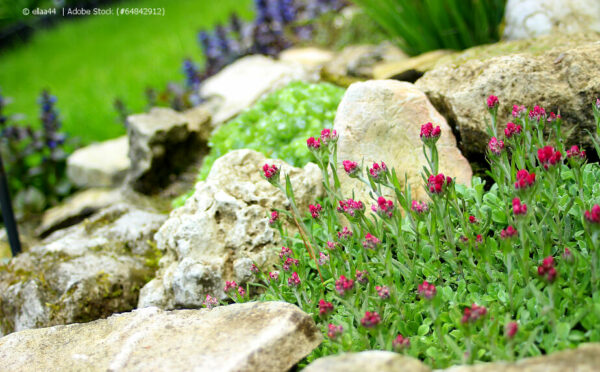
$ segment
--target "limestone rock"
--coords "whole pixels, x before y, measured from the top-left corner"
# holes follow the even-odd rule
[[[125,178],[130,165],[128,156],[129,144],[126,135],[115,139],[87,146],[74,151],[67,159],[67,176],[72,183],[81,188],[102,187],[114,187],[121,183]]]
[[[0,370],[15,371],[134,371],[287,371],[320,344],[322,337],[311,316],[292,305],[281,302],[248,303],[217,307],[210,310],[179,310],[167,312],[154,308],[145,308],[84,324],[77,324],[17,332],[0,339]]]
[[[319,72],[323,65],[334,59],[334,53],[328,50],[312,47],[302,47],[298,48],[290,48],[285,50],[280,53],[279,60],[283,62],[300,64],[309,71]]]
[[[347,353],[325,357],[316,360],[306,367],[302,372],[393,372],[397,371],[408,372],[429,372],[432,370],[418,360],[411,357],[404,356],[397,353],[386,351],[363,351],[365,352]]]
[[[205,110],[203,114],[194,113],[181,114],[169,108],[153,108],[149,113],[132,115],[128,116],[129,156],[132,164],[129,175],[129,182],[136,191],[148,194],[154,193],[169,184],[173,176],[181,172],[201,154],[206,151],[205,138],[202,138],[203,126],[209,125],[210,115]]]
[[[439,60],[448,55],[455,53],[454,51],[444,50],[434,50],[436,51],[427,52],[417,56],[402,60],[393,62],[384,62],[376,64],[373,69],[373,78],[378,80],[385,79],[392,79],[413,82],[422,76],[425,72],[430,70],[436,66]]]
[[[315,81],[316,77],[312,76],[300,65],[276,61],[271,58],[260,55],[252,55],[240,59],[225,68],[217,74],[205,80],[199,90],[202,97],[217,102],[212,117],[214,128],[232,118],[253,104],[263,95],[283,87],[289,83],[296,80],[309,81]]]
[[[335,84],[343,86],[348,86],[353,83],[373,78],[373,70],[375,65],[379,63],[388,63],[401,61],[409,57],[398,48],[387,42],[377,45],[353,45],[345,48],[335,56],[335,58],[325,65],[321,73],[322,78]]]
[[[485,130],[489,116],[485,104],[486,98],[492,93],[500,98],[500,107],[498,117],[500,128],[512,119],[512,106],[516,104],[529,106],[540,105],[548,111],[560,112],[567,133],[571,134],[567,142],[580,145],[589,145],[589,140],[583,129],[594,131],[595,126],[592,113],[592,105],[600,91],[600,66],[597,62],[600,57],[600,42],[589,42],[574,47],[570,46],[558,47],[542,53],[523,53],[483,59],[471,59],[459,65],[449,65],[436,68],[428,72],[416,82],[416,86],[425,92],[433,104],[448,120],[451,125],[457,127],[461,136],[461,148],[468,153],[483,154],[489,139]]]
[[[566,34],[591,30],[600,32],[600,3],[596,0],[508,0],[505,12],[505,19],[504,38],[510,40],[525,39],[547,34],[558,33]]]
[[[40,244],[19,255],[0,267],[0,333],[4,334],[25,329],[92,320],[134,308],[137,302],[139,289],[153,274],[156,268],[155,250],[149,242],[167,216],[131,207],[125,204],[118,204],[100,212],[87,221],[75,226],[55,232]]]
[[[543,356],[523,359],[513,363],[485,363],[468,366],[456,366],[443,370],[445,372],[560,372],[564,371],[581,372],[588,372],[597,371],[600,364],[600,343],[581,344],[577,349],[566,350]]]
[[[310,163],[302,169],[291,167],[278,160],[266,159],[263,155],[251,150],[237,150],[224,155],[215,162],[206,180],[197,184],[194,195],[187,200],[184,206],[174,210],[156,235],[157,247],[164,253],[157,276],[142,289],[138,307],[155,306],[171,309],[181,307],[199,307],[207,294],[224,299],[223,287],[226,280],[234,280],[242,284],[250,279],[249,267],[253,261],[259,266],[267,267],[276,259],[281,240],[278,233],[268,225],[269,213],[276,208],[288,208],[289,204],[283,193],[262,178],[262,166],[266,163],[283,166],[283,173],[289,174],[293,185],[297,204],[305,210],[307,206],[324,193],[320,171],[315,164]]]
[[[426,195],[421,174],[423,166],[427,164],[422,151],[422,143],[420,139],[420,126],[428,122],[440,126],[442,134],[437,143],[440,163],[439,171],[454,178],[457,183],[470,184],[472,172],[469,164],[456,146],[456,141],[446,121],[435,109],[424,94],[412,84],[393,80],[374,80],[365,82],[352,84],[346,92],[338,108],[333,128],[339,132],[338,151],[338,161],[351,160],[370,168],[374,162],[384,161],[389,169],[394,168],[402,185],[405,172],[414,199],[425,199]],[[366,186],[358,180],[348,177],[340,164],[338,172],[344,196],[349,197],[354,190],[357,199],[366,203],[367,208],[374,203],[370,198]]]

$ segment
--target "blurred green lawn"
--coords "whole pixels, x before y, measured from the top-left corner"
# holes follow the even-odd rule
[[[148,85],[162,90],[168,81],[182,81],[183,77],[181,67],[183,58],[190,57],[198,63],[203,60],[196,38],[197,31],[202,28],[211,29],[216,23],[226,21],[233,10],[246,19],[251,15],[251,0],[182,0],[178,1],[142,0],[115,3],[112,7],[165,7],[166,16],[87,16],[72,20],[66,20],[53,29],[37,31],[29,41],[15,48],[0,51],[0,87],[4,96],[13,98],[13,102],[6,107],[6,114],[23,113],[27,118],[26,123],[38,125],[39,107],[36,102],[41,89],[47,88],[57,97],[64,130],[72,136],[78,136],[85,143],[107,139],[124,133],[124,128],[118,121],[113,102],[116,97],[123,99],[131,111],[143,111],[147,102],[143,92]]]

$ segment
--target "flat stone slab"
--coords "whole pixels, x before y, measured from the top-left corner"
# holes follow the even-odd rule
[[[82,188],[101,187],[113,187],[119,184],[125,179],[130,165],[130,161],[128,156],[129,144],[127,136],[123,136],[118,138],[90,145],[77,150],[70,155],[67,161],[67,174],[70,180],[77,186]]]

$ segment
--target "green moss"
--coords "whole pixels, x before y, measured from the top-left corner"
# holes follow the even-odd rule
[[[148,240],[147,243],[150,247],[150,248],[144,256],[145,260],[145,265],[153,271],[159,268],[159,262],[163,255],[163,254],[157,247],[156,242]]]

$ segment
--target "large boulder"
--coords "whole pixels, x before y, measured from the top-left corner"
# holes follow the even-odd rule
[[[271,58],[260,55],[252,55],[240,59],[225,68],[217,74],[205,80],[202,84],[200,90],[200,96],[212,102],[212,123],[214,128],[232,118],[255,103],[261,96],[284,86],[293,81],[299,80],[304,81],[316,81],[317,77],[305,70],[301,64],[276,61]]]
[[[146,308],[85,324],[77,324],[17,332],[0,339],[0,371],[112,371],[288,371],[322,342],[322,337],[311,316],[290,304],[279,302],[237,304],[202,310],[179,310],[167,312],[154,308]]]
[[[151,240],[167,216],[155,212],[138,209],[124,204],[118,204],[102,211],[80,224],[54,233],[41,243],[0,266],[0,335],[25,329],[93,320],[119,312],[130,310],[137,304],[139,289],[152,277],[157,266],[158,254]]]
[[[130,115],[127,119],[127,127],[129,139],[129,157],[131,161],[131,167],[129,175],[129,182],[135,191],[150,194],[155,193],[170,183],[176,175],[182,172],[200,156],[207,151],[206,142],[206,126],[210,126],[210,116],[208,111],[195,111],[188,113],[180,113],[168,108],[152,108],[149,113]]]
[[[461,139],[461,148],[468,154],[484,154],[489,137],[486,133],[486,128],[489,117],[485,103],[486,98],[492,93],[500,98],[498,117],[501,130],[507,122],[513,120],[511,107],[515,104],[531,107],[538,104],[548,111],[560,112],[570,143],[589,145],[589,140],[584,129],[593,130],[595,126],[592,111],[592,104],[600,93],[600,66],[597,62],[600,58],[600,42],[584,42],[577,46],[567,45],[541,52],[535,49],[529,52],[513,54],[510,42],[496,47],[509,51],[509,55],[489,57],[479,47],[478,52],[484,57],[478,58],[465,51],[465,55],[472,55],[470,59],[435,68],[427,73],[416,82],[416,86],[425,92],[433,104],[448,120],[450,124],[458,129]],[[555,38],[556,44],[562,45],[561,39]],[[579,40],[587,38],[570,37]],[[455,61],[459,61],[461,57],[456,57]]]
[[[105,187],[113,187],[122,183],[126,176],[130,166],[130,161],[128,156],[129,144],[127,136],[123,136],[118,138],[90,145],[76,150],[67,158],[67,175],[70,181],[79,188]]]
[[[321,172],[315,164],[310,163],[300,170],[277,160],[266,159],[262,154],[249,150],[235,150],[216,160],[206,180],[198,183],[193,196],[188,199],[183,207],[175,209],[156,235],[157,247],[164,253],[157,276],[141,290],[139,307],[156,306],[163,308],[199,307],[207,294],[225,299],[223,288],[226,281],[248,282],[252,277],[250,267],[253,262],[260,267],[268,267],[277,257],[276,250],[281,244],[281,237],[268,223],[270,212],[275,209],[289,208],[289,203],[282,192],[262,178],[262,166],[267,163],[282,167],[282,172],[289,175],[294,188],[297,205],[305,210],[308,205],[323,195]]]
[[[306,367],[302,372],[394,372],[398,371],[407,372],[431,372],[431,369],[418,360],[411,357],[404,356],[394,352],[393,351],[368,351],[353,353],[347,353],[329,356],[317,359]]]
[[[573,33],[591,30],[600,32],[600,2],[596,0],[508,0],[505,12],[505,19],[504,38],[510,40],[525,39],[552,33]]]
[[[445,119],[437,112],[423,93],[412,84],[391,80],[374,80],[365,82],[352,84],[346,92],[338,108],[333,128],[339,133],[338,150],[338,161],[349,160],[364,163],[365,167],[371,167],[374,162],[384,161],[389,169],[394,168],[398,175],[399,180],[403,185],[405,173],[412,192],[412,196],[417,199],[425,199],[426,195],[421,174],[423,166],[427,164],[422,149],[422,143],[420,139],[420,129],[423,124],[430,122],[441,127],[442,134],[437,144],[439,152],[439,171],[456,179],[457,183],[470,184],[472,171],[468,162],[457,147],[455,138]],[[359,180],[347,176],[341,165],[338,171],[344,195],[350,197],[354,191],[357,199],[370,205],[369,189]]]

